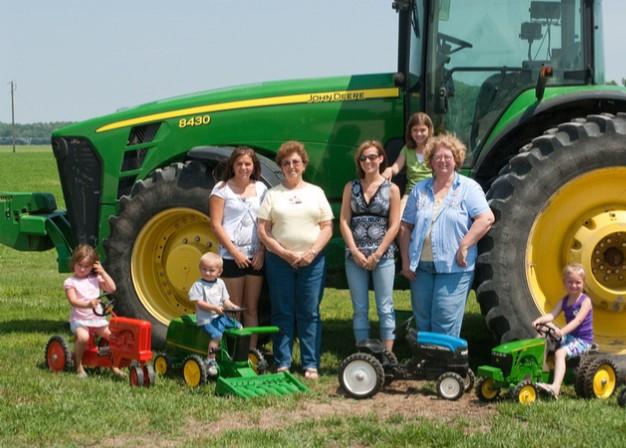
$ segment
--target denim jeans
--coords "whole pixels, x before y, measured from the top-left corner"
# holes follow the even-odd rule
[[[442,273],[436,273],[432,262],[420,262],[416,271],[416,278],[411,283],[411,303],[417,326],[419,331],[430,331],[458,337],[461,329],[465,304],[472,282],[474,272]]]
[[[323,254],[318,255],[314,261],[306,267],[294,268],[286,261],[274,254],[266,251],[265,265],[271,305],[271,316],[272,324],[278,326],[281,331],[273,335],[273,350],[276,367],[290,367],[292,362],[292,352],[294,336],[294,325],[297,330],[301,355],[301,365],[302,369],[319,368],[321,341],[321,324],[319,308],[322,295],[325,276],[325,258]]]
[[[353,307],[353,327],[356,343],[369,338],[369,301],[368,294],[370,273],[373,282],[376,305],[380,328],[380,337],[384,340],[391,340],[395,339],[394,331],[395,327],[395,313],[393,305],[393,288],[395,273],[395,262],[393,258],[382,259],[373,271],[359,267],[351,258],[346,258],[345,265],[346,275],[351,295]]]

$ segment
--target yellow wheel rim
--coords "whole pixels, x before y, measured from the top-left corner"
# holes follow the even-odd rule
[[[191,387],[196,387],[200,385],[202,374],[201,368],[196,361],[191,360],[185,363],[183,367],[183,376],[186,384]]]
[[[550,198],[534,222],[529,236],[525,262],[526,275],[531,293],[539,312],[544,313],[552,309],[565,293],[561,278],[561,269],[569,262],[580,262],[586,270],[586,291],[593,301],[594,309],[594,336],[603,351],[626,353],[626,195],[623,187],[626,183],[626,168],[615,167],[591,171],[569,181]],[[564,324],[563,320],[557,323]]]
[[[489,378],[482,382],[480,389],[482,395],[484,399],[488,400],[492,400],[497,396],[498,390],[494,387],[494,383],[493,379]]]
[[[615,371],[611,365],[607,364],[601,364],[599,367],[593,377],[593,390],[595,397],[602,399],[606,399],[610,398],[614,391],[616,386],[616,376]]]
[[[191,208],[173,208],[162,212],[151,218],[141,230],[133,247],[131,263],[131,272],[133,284],[141,303],[152,316],[165,325],[172,319],[181,315],[194,312],[194,308],[188,299],[189,288],[200,276],[198,268],[200,256],[210,250],[216,251],[218,243],[210,228],[210,219],[204,214]]]
[[[167,359],[163,356],[160,355],[155,358],[154,362],[154,366],[156,373],[160,375],[164,375],[167,373],[168,369],[168,364]]]
[[[522,387],[518,394],[518,399],[519,403],[524,404],[529,404],[535,402],[537,398],[537,393],[534,387],[530,385],[527,385]]]

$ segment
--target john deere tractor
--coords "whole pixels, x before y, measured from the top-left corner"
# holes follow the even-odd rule
[[[392,160],[403,144],[404,126],[410,113],[423,110],[433,117],[438,131],[453,131],[467,143],[469,153],[462,171],[482,183],[497,219],[494,228],[481,242],[475,289],[489,328],[503,341],[531,337],[530,321],[540,313],[550,309],[561,296],[560,269],[567,261],[580,261],[586,269],[589,295],[593,298],[596,335],[602,350],[626,351],[626,189],[626,89],[605,84],[600,0],[397,0],[390,3],[398,14],[398,64],[387,73],[264,83],[202,92],[145,104],[60,129],[51,138],[68,211],[57,210],[51,195],[1,193],[1,242],[20,250],[58,250],[60,270],[66,269],[70,251],[77,243],[95,244],[117,282],[120,313],[152,321],[154,341],[162,344],[169,320],[192,311],[186,292],[196,277],[199,254],[217,247],[207,208],[207,197],[233,147],[244,145],[255,148],[262,160],[262,180],[270,186],[280,181],[280,171],[273,161],[278,146],[287,139],[303,140],[311,156],[305,179],[323,187],[338,217],[342,187],[354,174],[352,153],[363,139],[381,139]],[[343,285],[343,244],[337,231],[328,249],[329,285]]]

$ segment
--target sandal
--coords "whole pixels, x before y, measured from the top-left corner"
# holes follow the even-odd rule
[[[317,369],[311,368],[307,369],[306,368],[304,375],[305,379],[311,380],[315,380],[319,379],[319,375]]]

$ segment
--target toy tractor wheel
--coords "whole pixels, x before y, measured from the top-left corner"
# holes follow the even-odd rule
[[[250,349],[248,355],[248,360],[251,367],[258,375],[262,375],[267,371],[269,366],[268,363],[260,350],[256,349]]]
[[[515,387],[513,391],[513,397],[518,403],[523,404],[531,404],[536,401],[538,396],[538,392],[536,386],[529,380],[524,380]]]
[[[468,368],[466,375],[464,379],[464,391],[465,393],[469,392],[473,389],[475,382],[476,377],[472,369]]]
[[[445,372],[438,377],[436,386],[438,397],[453,401],[458,400],[463,395],[465,388],[465,381],[460,375],[454,372]]]
[[[383,386],[385,379],[385,373],[382,364],[372,355],[365,353],[356,353],[349,356],[342,361],[339,370],[339,382],[344,391],[351,397],[357,399],[369,398],[379,392]]]
[[[184,380],[187,385],[194,388],[206,383],[208,375],[206,365],[203,359],[197,355],[191,355],[184,359],[182,367],[183,377]]]
[[[145,378],[143,369],[139,366],[133,366],[129,368],[129,381],[131,386],[137,387],[141,387],[145,385]]]
[[[496,387],[494,380],[491,378],[485,378],[483,377],[479,379],[476,388],[476,394],[478,399],[482,402],[490,402],[495,400],[499,397],[500,389]]]
[[[170,357],[165,353],[159,353],[154,357],[153,364],[154,370],[158,375],[163,376],[170,374],[172,369],[172,361]]]
[[[618,397],[617,401],[620,407],[621,406],[622,408],[626,407],[626,387],[624,387],[619,394]]]
[[[583,355],[580,359],[578,366],[576,369],[575,383],[574,383],[576,395],[580,398],[591,398],[585,394],[585,381],[587,373],[587,370],[594,358],[590,356]]]
[[[592,398],[607,399],[611,397],[617,386],[617,369],[613,361],[604,357],[597,357],[587,366],[585,377],[585,397]]]
[[[62,336],[52,336],[48,342],[46,347],[45,360],[46,367],[53,372],[68,371],[72,370],[73,366],[72,355],[66,342]]]
[[[620,277],[626,253],[624,226],[626,222],[626,194],[617,186],[626,184],[626,114],[620,113],[615,116],[609,114],[593,115],[563,123],[535,138],[508,162],[491,185],[487,195],[491,209],[498,218],[490,231],[479,243],[479,254],[476,273],[477,299],[488,326],[501,342],[534,337],[534,332],[529,323],[539,315],[550,311],[562,295],[561,271],[564,261],[581,263],[587,273],[585,288],[594,305],[593,321],[595,342],[609,345],[617,352],[626,350],[626,314],[622,298],[626,295],[626,282]]]
[[[144,386],[146,387],[150,387],[155,385],[156,381],[156,375],[155,370],[152,364],[145,364],[142,368],[144,376]]]

